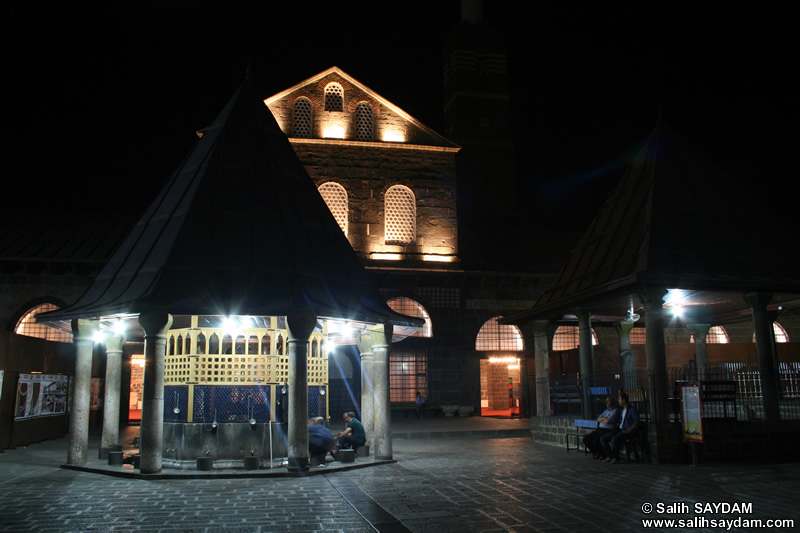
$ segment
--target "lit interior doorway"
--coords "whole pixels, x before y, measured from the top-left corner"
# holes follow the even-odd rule
[[[481,416],[511,417],[520,415],[521,375],[519,358],[512,356],[494,356],[487,359],[481,359]]]
[[[145,360],[143,355],[133,355],[131,359],[131,372],[129,402],[129,422],[140,422],[142,409],[143,395],[144,372]]]

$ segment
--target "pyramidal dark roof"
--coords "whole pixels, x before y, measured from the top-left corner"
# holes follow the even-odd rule
[[[578,243],[559,273],[533,308],[508,318],[507,322],[544,316],[559,311],[630,294],[639,288],[650,286],[705,291],[778,291],[800,294],[800,270],[797,260],[785,257],[786,246],[793,246],[793,237],[781,238],[782,228],[774,216],[757,203],[712,162],[691,147],[667,125],[660,124],[652,134]]]
[[[241,315],[274,316],[295,315],[350,319],[365,322],[412,326],[420,326],[422,321],[395,313],[386,305],[269,110],[248,81],[239,88],[105,266],[89,288],[74,305],[37,317],[42,321],[160,312],[178,315]]]

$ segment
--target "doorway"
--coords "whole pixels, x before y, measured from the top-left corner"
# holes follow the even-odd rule
[[[494,356],[481,360],[481,416],[500,417],[512,417],[520,415],[521,375],[519,358],[515,356]]]
[[[143,398],[144,368],[145,360],[143,355],[133,355],[131,359],[131,372],[129,402],[129,414],[128,418],[129,422],[141,422],[141,417]]]

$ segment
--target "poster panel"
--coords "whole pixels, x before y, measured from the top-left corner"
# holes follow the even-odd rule
[[[703,434],[700,395],[699,386],[696,385],[682,386],[682,404],[683,436],[684,440],[695,442],[703,442]]]
[[[65,414],[69,381],[68,376],[43,374],[20,374],[18,383],[15,413],[15,420],[19,420],[44,416],[52,416]]]

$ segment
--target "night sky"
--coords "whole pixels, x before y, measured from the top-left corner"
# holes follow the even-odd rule
[[[201,2],[156,2],[165,7],[97,10],[82,7],[50,11],[26,5],[5,8],[7,112],[11,114],[8,184],[21,181],[31,194],[5,201],[29,208],[51,208],[88,197],[98,207],[141,211],[195,143],[195,131],[208,125],[243,80],[249,58],[265,98],[335,64],[442,134],[442,44],[449,28],[459,20],[459,2],[446,0],[394,2],[307,2],[291,8],[220,10]],[[508,35],[518,186],[541,216],[562,213],[562,223],[579,230],[588,222],[654,124],[660,108],[662,118],[731,173],[732,179],[781,212],[789,208],[797,170],[788,165],[796,148],[796,45],[787,13],[730,12],[669,3],[666,8],[561,7],[559,2],[489,2],[485,18]]]

